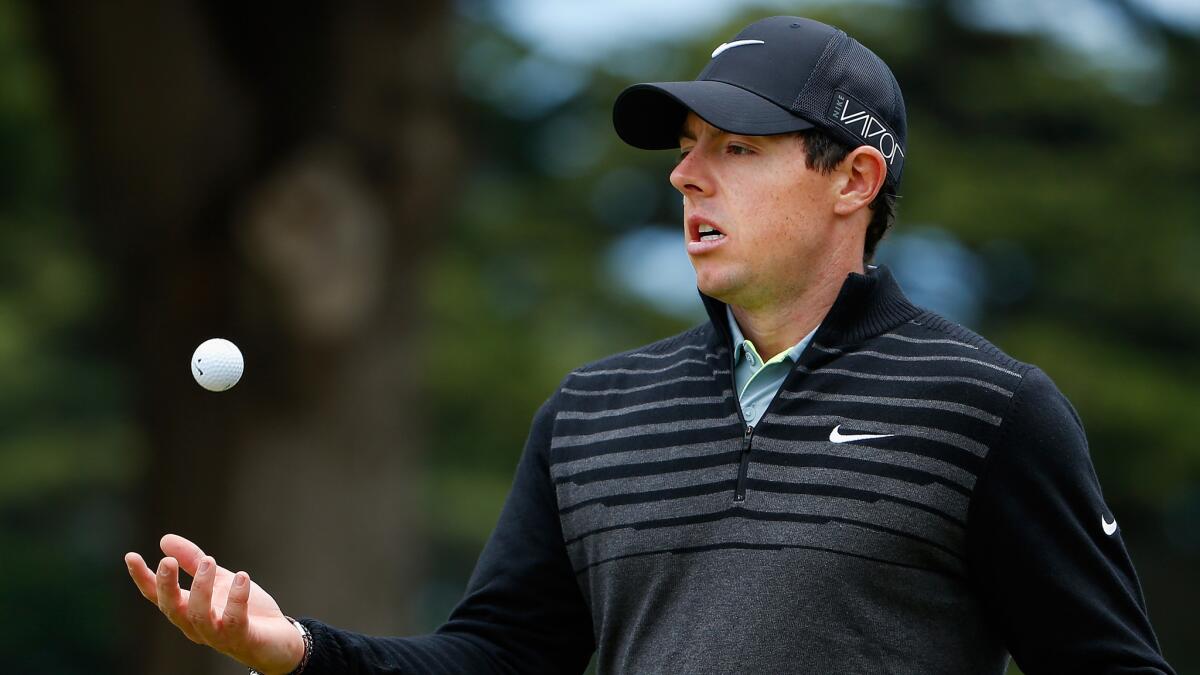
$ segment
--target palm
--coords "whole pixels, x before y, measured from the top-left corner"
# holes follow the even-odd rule
[[[250,592],[247,604],[248,630],[247,646],[256,657],[269,659],[271,646],[296,633],[295,628],[287,620],[273,597],[255,582],[251,581]],[[217,567],[212,596],[212,615],[216,618],[223,616],[233,582],[235,573],[223,567]],[[238,653],[230,653],[224,649],[220,650],[235,658],[241,659],[246,655]],[[182,591],[185,603],[190,599],[189,591]]]
[[[270,619],[283,619],[283,615],[276,601],[256,583],[251,582],[251,589],[249,599],[247,604],[249,617],[252,622]],[[235,573],[223,567],[218,567],[213,589],[212,608],[213,614],[219,616],[223,614]],[[190,599],[189,591],[183,590],[182,594],[185,602]]]

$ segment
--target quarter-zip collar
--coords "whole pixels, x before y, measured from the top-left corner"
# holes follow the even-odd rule
[[[865,274],[850,273],[845,280],[833,305],[822,321],[812,341],[828,347],[841,347],[859,342],[892,329],[916,316],[922,310],[911,304],[886,266],[868,267]],[[700,292],[701,297],[713,328],[715,340],[732,351],[734,347],[732,334],[727,319],[727,304]]]

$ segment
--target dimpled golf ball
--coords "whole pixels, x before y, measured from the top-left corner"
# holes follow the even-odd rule
[[[205,341],[197,347],[191,358],[191,371],[198,384],[208,390],[216,392],[226,391],[234,386],[241,378],[244,368],[243,356],[237,346],[225,339],[215,338]]]

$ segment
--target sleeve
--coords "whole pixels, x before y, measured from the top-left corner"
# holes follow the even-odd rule
[[[464,597],[445,624],[431,635],[412,637],[374,637],[334,628],[309,617],[301,620],[313,635],[312,655],[303,675],[390,674],[583,673],[594,650],[591,617],[567,556],[558,516],[557,501],[549,472],[549,453],[557,394],[538,409],[509,494],[499,520],[476,565]]]
[[[970,574],[985,607],[1019,667],[1026,675],[1083,673],[1096,674],[1174,674],[1159,650],[1136,574],[1113,515],[1106,507],[1089,454],[1082,424],[1070,404],[1044,373],[1034,367],[1026,374],[1003,421],[974,491],[968,515],[967,546]]]

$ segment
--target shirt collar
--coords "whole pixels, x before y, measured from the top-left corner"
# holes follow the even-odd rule
[[[733,359],[735,364],[740,361],[745,351],[745,339],[735,318],[730,307],[726,305],[727,320],[731,333],[733,348]]]
[[[727,321],[732,335],[733,353],[733,364],[738,364],[744,356],[747,342],[735,318],[731,308],[726,304]],[[798,362],[801,354],[819,326],[786,351],[786,357],[794,362]]]

